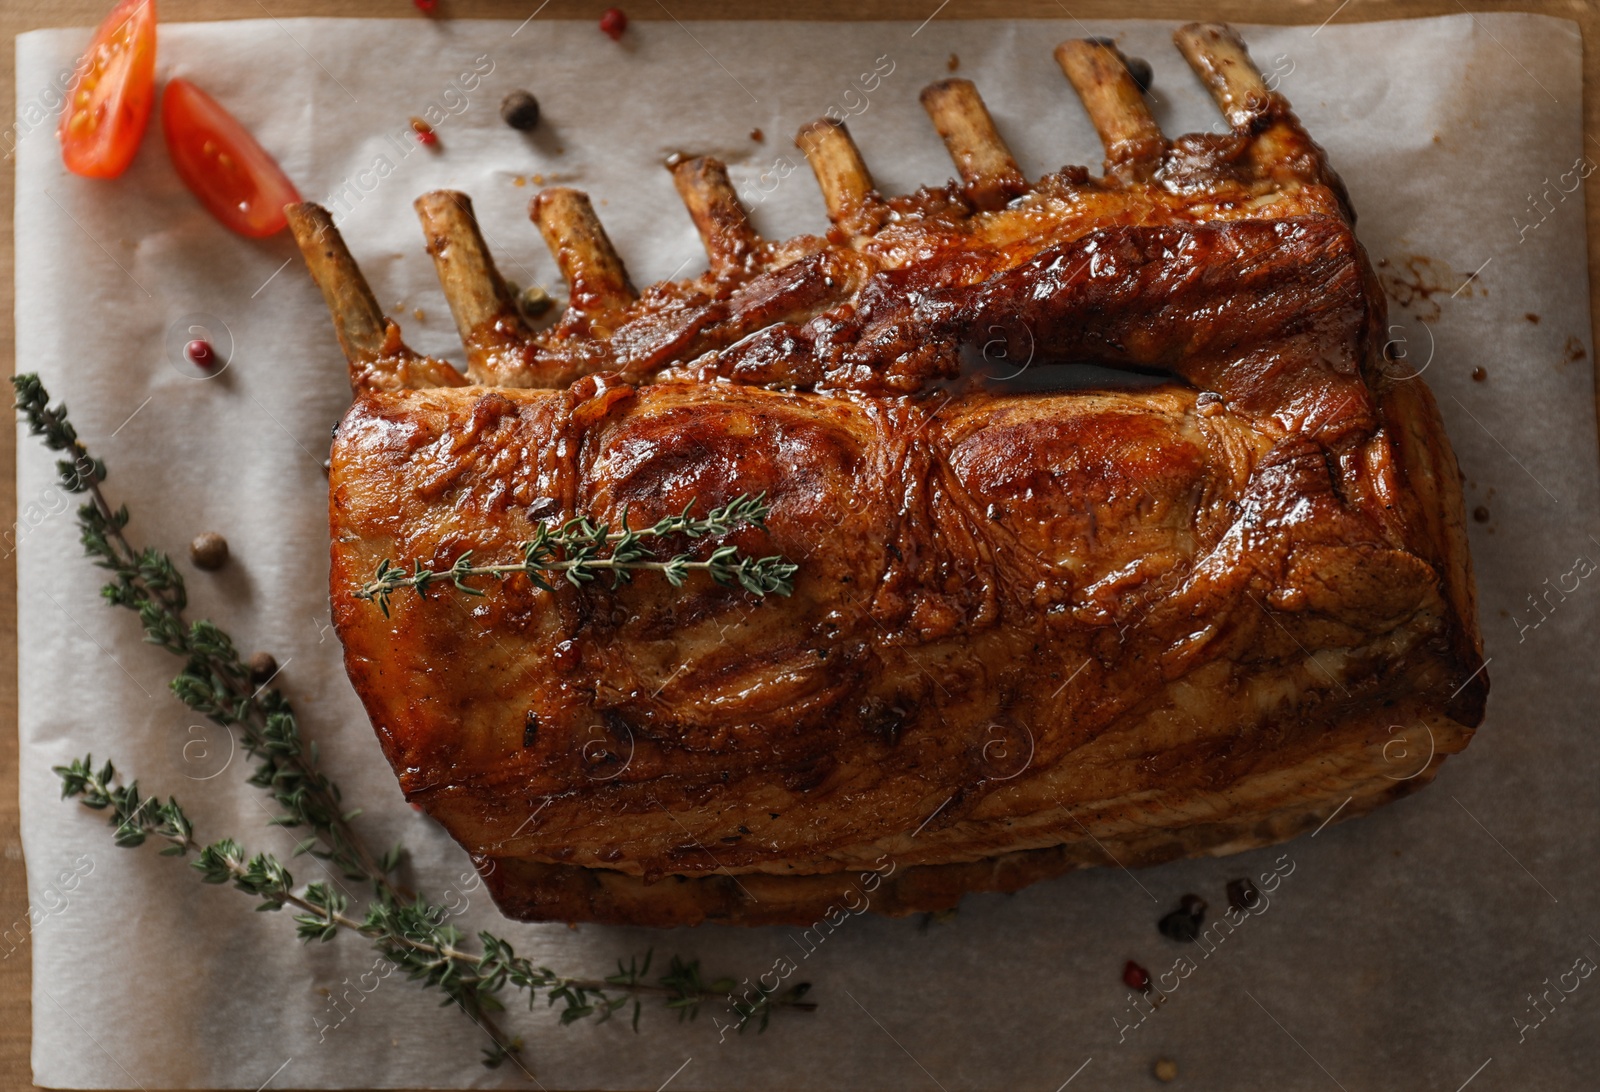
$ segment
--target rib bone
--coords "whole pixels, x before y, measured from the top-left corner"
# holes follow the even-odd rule
[[[1193,23],[1180,28],[1173,36],[1177,47],[1208,89],[1231,126],[1237,129],[1248,128],[1254,119],[1267,109],[1270,94],[1242,39],[1227,25]]]
[[[759,239],[729,180],[725,164],[715,158],[699,157],[669,163],[674,183],[696,226],[709,259],[712,274],[719,277],[747,269],[759,243]]]
[[[1347,216],[1354,222],[1355,215],[1343,183],[1328,165],[1324,151],[1304,131],[1282,94],[1268,87],[1237,31],[1226,24],[1186,24],[1173,34],[1175,43],[1202,81],[1236,133],[1252,135],[1248,153],[1254,166],[1267,176],[1325,185],[1335,191]]]
[[[989,113],[974,84],[966,79],[949,79],[932,84],[921,92],[921,101],[937,129],[960,173],[968,196],[976,208],[998,209],[1012,198],[1026,191],[1027,184],[1017,164],[996,129]]]
[[[336,334],[346,357],[353,390],[422,388],[465,385],[467,381],[450,363],[419,355],[402,342],[398,325],[386,317],[326,209],[313,203],[301,203],[285,206],[288,223],[313,278],[322,293],[333,320]]]
[[[527,386],[524,358],[531,334],[506,283],[497,270],[478,225],[470,198],[459,192],[443,190],[426,193],[413,203],[422,224],[439,279],[467,353],[469,373],[474,382],[502,386]]]
[[[579,313],[600,314],[614,310],[637,298],[637,292],[585,193],[574,189],[560,187],[544,190],[533,199],[530,212],[569,286],[570,306]]]
[[[840,225],[873,201],[874,186],[869,172],[855,144],[843,123],[824,118],[802,126],[794,142],[804,153],[821,189],[830,219]]]
[[[1160,164],[1166,143],[1146,104],[1144,97],[1115,47],[1096,40],[1076,39],[1062,42],[1055,50],[1056,60],[1078,94],[1106,150],[1105,167],[1107,174],[1128,180],[1148,178]]]

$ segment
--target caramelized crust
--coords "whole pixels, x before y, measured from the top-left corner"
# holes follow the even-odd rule
[[[1113,49],[1098,41],[1067,43],[1056,53],[1108,144],[1106,178],[1073,167],[1026,187],[971,84],[948,80],[923,95],[963,180],[905,197],[882,197],[843,127],[816,123],[801,134],[834,221],[828,234],[775,243],[757,238],[715,160],[684,160],[671,168],[711,258],[704,277],[635,290],[585,197],[567,189],[540,195],[533,211],[574,290],[567,313],[543,334],[523,325],[459,194],[418,201],[478,386],[404,348],[359,291],[323,282],[350,357],[356,401],[335,434],[331,474],[332,602],[349,672],[404,789],[471,852],[505,913],[532,921],[811,923],[858,898],[887,914],[944,908],[970,890],[1007,890],[1084,865],[1236,852],[1363,812],[1423,785],[1480,723],[1486,694],[1456,465],[1427,387],[1382,359],[1385,308],[1336,176],[1226,27],[1187,27],[1177,37],[1235,127],[1229,135],[1162,139]],[[536,523],[581,516],[636,526],[762,491],[772,504],[766,523],[692,544],[702,557],[721,544],[799,563],[793,596],[761,599],[695,575],[679,590],[653,579],[542,590],[515,574],[477,598],[396,596],[390,617],[354,594],[384,559],[445,570],[469,549],[477,564],[514,563]],[[1015,381],[1073,372],[1086,363],[1161,377],[1144,388],[1022,392]],[[318,236],[306,250],[318,277],[349,277],[354,266]]]

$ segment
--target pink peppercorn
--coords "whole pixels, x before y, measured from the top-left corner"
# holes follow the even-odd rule
[[[1150,977],[1148,971],[1135,962],[1130,960],[1125,965],[1122,976],[1124,982],[1129,988],[1147,991],[1150,987]]]
[[[210,368],[215,362],[215,351],[208,341],[201,339],[196,339],[188,343],[185,348],[185,354],[188,359],[197,366],[203,368]]]

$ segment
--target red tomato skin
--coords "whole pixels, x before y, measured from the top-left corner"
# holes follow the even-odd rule
[[[186,80],[176,78],[168,82],[162,98],[162,125],[171,161],[180,178],[201,203],[225,226],[246,237],[263,238],[274,234],[287,226],[283,206],[301,201],[300,194],[273,158],[230,113],[201,89]]]
[[[73,173],[84,177],[108,179],[120,176],[132,162],[147,127],[155,98],[156,16],[155,0],[120,0],[103,21],[77,65],[58,128],[64,166]],[[107,61],[116,65],[116,72],[107,73]]]

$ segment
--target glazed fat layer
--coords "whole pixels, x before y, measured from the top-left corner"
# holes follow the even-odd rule
[[[828,397],[715,384],[665,383],[639,388],[590,380],[567,392],[462,388],[368,394],[358,399],[337,433],[332,472],[333,602],[350,672],[406,790],[478,857],[592,868],[641,879],[760,873],[775,877],[857,871],[887,857],[907,868],[975,861],[1096,838],[1182,841],[1185,826],[1248,829],[1277,814],[1315,815],[1387,773],[1388,706],[1432,727],[1438,757],[1464,746],[1481,714],[1482,686],[1456,691],[1477,667],[1464,556],[1451,552],[1460,530],[1454,467],[1426,391],[1413,380],[1379,398],[1380,427],[1341,453],[1183,388],[1026,396]],[[749,555],[780,553],[801,565],[793,597],[762,600],[697,579],[678,591],[647,577],[625,587],[542,592],[515,576],[477,600],[447,593],[396,598],[391,619],[351,594],[383,558],[444,568],[469,547],[479,563],[515,561],[535,519],[629,517],[634,526],[764,489],[773,504],[766,531],[746,527],[727,537]]]

